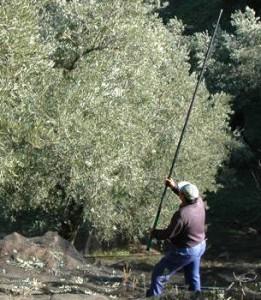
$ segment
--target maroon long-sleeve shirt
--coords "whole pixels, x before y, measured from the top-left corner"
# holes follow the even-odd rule
[[[181,204],[178,210],[174,214],[169,225],[166,229],[155,229],[152,233],[152,237],[161,240],[169,239],[175,247],[180,248],[191,247],[195,246],[201,242],[205,239],[205,206],[203,201],[200,196],[195,203],[191,203]],[[177,192],[174,190],[175,194]]]

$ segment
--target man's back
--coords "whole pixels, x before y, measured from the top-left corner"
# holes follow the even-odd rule
[[[197,201],[194,203],[183,205],[179,208],[179,210],[175,213],[173,218],[175,222],[179,223],[180,230],[172,233],[170,236],[170,239],[175,247],[180,248],[192,247],[202,242],[205,238],[205,207],[203,202],[200,196]]]

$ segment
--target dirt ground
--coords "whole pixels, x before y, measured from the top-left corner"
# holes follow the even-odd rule
[[[49,233],[42,237],[27,239],[17,234],[11,235],[0,241],[0,293],[13,295],[36,294],[40,295],[49,294],[85,294],[92,295],[99,294],[111,299],[144,299],[145,292],[149,285],[151,272],[155,263],[161,258],[161,254],[157,255],[152,251],[149,256],[148,253],[139,253],[126,257],[108,257],[84,258],[70,245],[55,233]],[[214,228],[209,233],[208,248],[202,262],[202,285],[205,290],[214,289],[236,289],[245,294],[243,299],[261,299],[261,235],[248,229],[231,231],[224,228]],[[170,286],[183,290],[183,274],[179,273],[174,276]]]
[[[236,291],[238,294],[234,299],[261,299],[261,235],[250,228],[246,228],[243,230],[229,230],[225,227],[219,226],[209,230],[207,245],[207,250],[203,258],[201,272],[203,289],[207,291],[210,290]],[[121,297],[128,299],[134,299],[143,297],[149,285],[151,272],[155,263],[162,257],[159,255],[152,255],[148,257],[136,256],[131,257],[97,258],[93,261],[95,265],[106,266],[122,272],[122,279],[121,286],[125,287],[125,293],[122,287]],[[183,288],[184,283],[182,271],[174,276],[171,285],[179,288]]]

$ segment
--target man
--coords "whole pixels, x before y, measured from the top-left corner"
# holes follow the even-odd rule
[[[152,275],[150,288],[147,292],[147,297],[160,295],[162,292],[165,284],[169,281],[170,277],[183,268],[186,286],[187,284],[190,290],[199,293],[201,289],[200,274],[200,263],[201,257],[205,251],[206,246],[205,241],[205,209],[203,201],[199,194],[198,188],[194,185],[188,182],[181,182],[177,184],[172,178],[166,180],[165,184],[173,190],[179,197],[181,201],[180,207],[174,214],[169,225],[166,229],[156,229],[151,232],[151,237],[160,240],[169,240],[171,246],[166,254],[155,266]]]

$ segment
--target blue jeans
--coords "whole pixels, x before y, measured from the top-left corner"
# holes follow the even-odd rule
[[[201,291],[200,272],[200,263],[201,257],[204,253],[206,248],[206,242],[204,241],[199,244],[193,247],[189,248],[179,248],[169,250],[166,254],[155,266],[152,273],[151,284],[150,288],[147,292],[146,297],[161,295],[165,284],[169,281],[170,277],[178,271],[182,269],[184,270],[185,282],[189,287],[189,290],[194,291]]]

